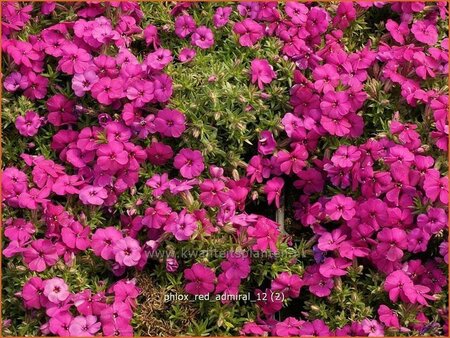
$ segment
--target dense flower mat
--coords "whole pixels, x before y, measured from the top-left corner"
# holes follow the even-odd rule
[[[445,2],[361,3],[140,3],[91,1],[84,3],[2,3],[3,259],[2,315],[4,335],[271,335],[275,336],[298,335],[444,335],[448,333],[448,251],[447,206],[448,14]]]

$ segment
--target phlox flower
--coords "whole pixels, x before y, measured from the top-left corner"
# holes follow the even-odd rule
[[[423,186],[427,197],[431,199],[433,202],[437,200],[444,204],[448,204],[448,177],[441,177],[439,171],[435,170],[429,170],[425,175]]]
[[[384,329],[382,325],[380,324],[375,320],[364,319],[361,324],[362,324],[362,328],[365,333],[369,336],[373,336],[377,337],[384,336]]]
[[[448,218],[446,213],[444,209],[436,208],[430,208],[426,214],[420,214],[417,218],[417,223],[418,227],[426,231],[428,234],[433,235],[437,233],[441,230],[447,227]]]
[[[282,337],[291,336],[299,336],[301,332],[300,328],[301,328],[304,323],[305,322],[301,320],[297,320],[297,319],[293,317],[289,317],[287,318],[281,322],[276,323],[274,329],[273,327],[272,331],[275,336],[284,336]],[[292,2],[287,2],[287,4],[291,3]]]
[[[105,228],[100,228],[96,230],[92,237],[92,242],[91,246],[93,251],[94,251],[95,255],[99,256],[106,260],[114,259],[115,253],[114,255],[113,245],[118,241],[123,238],[119,230],[113,227],[107,227]]]
[[[185,286],[185,291],[190,294],[195,295],[204,295],[209,293],[214,290],[214,285],[216,277],[212,269],[209,268],[200,263],[196,263],[190,268],[185,269],[183,273],[185,278],[188,282]]]
[[[214,35],[212,31],[208,28],[205,26],[199,26],[194,32],[191,37],[191,44],[198,47],[202,49],[207,49],[214,45]]]
[[[186,63],[193,60],[194,59],[196,55],[196,51],[193,49],[187,48],[183,48],[179,53],[178,58],[180,62],[185,63]]]
[[[325,322],[319,319],[316,319],[311,322],[307,322],[303,323],[300,329],[300,335],[303,336],[330,336],[330,331],[328,327],[325,323]]]
[[[281,292],[286,296],[291,298],[295,298],[299,297],[300,291],[301,286],[302,288],[303,282],[301,277],[295,274],[291,274],[287,272],[281,272],[271,283],[271,291],[277,291]]]
[[[71,336],[77,336],[82,337],[93,336],[99,331],[101,327],[101,323],[97,321],[97,317],[92,315],[85,316],[78,316],[73,319],[70,324],[69,328],[69,332]]]
[[[67,311],[59,313],[58,314],[50,318],[49,323],[49,328],[50,332],[56,335],[61,336],[70,336],[69,327],[73,319],[73,316]]]
[[[85,49],[79,47],[72,43],[67,43],[61,48],[62,52],[62,58],[59,60],[58,65],[59,69],[65,73],[71,75],[75,73],[84,73],[88,68],[90,64],[92,57]]]
[[[107,190],[105,188],[88,185],[85,186],[85,187],[80,190],[79,195],[80,200],[85,204],[97,205],[101,205],[105,202],[104,201],[108,196]]]
[[[203,161],[203,157],[200,151],[187,148],[183,148],[174,158],[174,167],[180,171],[181,176],[188,179],[191,179],[198,176],[202,173],[205,168],[204,162]]]
[[[82,73],[75,73],[72,79],[72,89],[73,89],[76,96],[80,97],[84,96],[85,93],[90,91],[95,83],[99,80],[99,78],[96,73],[92,70],[89,69]]]
[[[178,16],[175,20],[175,33],[178,37],[183,38],[187,37],[189,35],[194,32],[196,28],[196,24],[193,18],[189,15],[180,15],[182,16]]]
[[[156,130],[162,135],[165,136],[177,138],[181,136],[185,129],[185,125],[186,121],[185,119],[185,115],[177,110],[164,109],[159,111],[154,121]]]
[[[21,292],[21,296],[24,302],[25,308],[32,309],[39,309],[45,306],[48,302],[48,298],[44,294],[44,285],[43,280],[39,277],[31,277],[24,285]]]
[[[417,41],[424,43],[428,45],[435,45],[438,40],[438,33],[435,24],[427,20],[418,20],[412,24],[411,32],[412,32]]]
[[[51,279],[45,280],[43,283],[44,288],[43,293],[48,299],[51,303],[59,303],[65,301],[69,297],[70,293],[68,290],[68,286],[63,279],[56,277]]]
[[[65,227],[61,230],[61,234],[63,242],[71,249],[86,250],[90,246],[90,242],[89,238],[90,230],[89,226],[84,227],[78,222],[74,220],[69,227]]]
[[[266,59],[254,59],[251,63],[251,83],[257,83],[260,90],[264,90],[264,85],[272,82],[272,80],[276,78],[276,74],[273,70],[273,68]]]
[[[269,205],[273,203],[275,201],[276,208],[280,208],[280,199],[282,191],[282,189],[284,185],[284,180],[279,177],[275,177],[268,181],[264,187],[264,193],[267,194],[268,203]]]
[[[325,258],[324,262],[319,266],[319,271],[322,276],[329,278],[339,276],[343,276],[347,274],[347,272],[345,269],[351,265],[351,261],[349,261],[343,258],[337,258],[327,257],[329,258]]]
[[[403,257],[403,250],[407,248],[408,244],[406,232],[402,229],[396,228],[384,228],[377,234],[377,238],[380,242],[377,246],[377,251],[385,256],[388,260],[393,262],[398,261]]]
[[[318,241],[318,248],[323,251],[331,251],[335,250],[339,248],[341,243],[345,240],[347,236],[346,235],[342,233],[341,228],[340,230],[339,228],[334,230],[330,233],[331,232],[326,232],[321,235]]]
[[[236,252],[228,252],[226,256],[226,260],[222,261],[220,265],[226,276],[230,279],[244,279],[248,277],[251,269],[250,264],[250,258],[244,255],[244,253]]]
[[[404,271],[398,270],[389,274],[386,278],[384,285],[384,289],[389,293],[389,297],[391,301],[396,302],[399,298],[405,302],[409,302],[409,296],[416,292],[414,288],[414,284]]]
[[[27,88],[28,86],[27,77],[22,75],[20,72],[13,72],[6,76],[3,83],[5,89],[10,92],[14,92],[19,89],[22,88]]]
[[[29,269],[33,271],[40,272],[44,271],[48,266],[53,266],[58,261],[59,257],[55,245],[50,241],[46,239],[37,239],[28,246],[23,253],[23,258]]]
[[[93,97],[100,103],[104,105],[110,105],[113,101],[122,97],[123,93],[123,81],[119,78],[112,79],[106,76],[99,80],[92,86],[91,91]]]
[[[330,219],[334,220],[338,220],[342,218],[347,221],[351,220],[356,213],[355,207],[356,205],[355,201],[351,197],[347,197],[341,194],[339,194],[332,197],[330,201],[325,204],[325,209]]]
[[[240,36],[239,41],[240,45],[246,47],[252,46],[259,40],[264,36],[264,32],[262,26],[255,21],[251,19],[247,18],[241,22],[237,22],[233,27],[233,31]]]
[[[173,234],[177,240],[181,241],[185,240],[189,240],[194,233],[198,227],[195,217],[189,213],[184,208],[180,213],[176,219],[172,219],[165,225],[164,230],[169,232]]]
[[[306,149],[303,145],[297,143],[294,148],[291,152],[284,150],[277,152],[277,162],[279,163],[281,171],[286,174],[290,174],[292,172],[297,174],[304,168],[306,164],[306,160],[308,157],[308,153]]]
[[[34,225],[30,222],[28,222],[24,219],[20,218],[16,218],[14,219],[9,219],[4,222],[4,234],[9,240],[13,241],[15,240],[23,243],[30,239],[33,234],[35,233],[36,229]]]
[[[377,312],[378,312],[380,322],[382,322],[385,326],[390,327],[398,328],[400,327],[399,320],[398,316],[388,307],[386,305],[382,304],[383,305],[380,305]]]
[[[232,7],[227,6],[229,7],[221,7],[217,8],[214,15],[213,16],[213,21],[215,28],[219,28],[224,26],[228,23],[229,19],[229,17],[232,11]]]
[[[157,229],[161,228],[168,219],[170,214],[171,214],[172,210],[166,202],[161,201],[157,201],[154,206],[151,206],[145,210],[145,215],[142,220],[142,224],[150,228]]]
[[[28,42],[24,41],[20,41],[14,40],[13,43],[8,46],[7,52],[18,66],[23,65],[29,68],[33,68],[32,63],[40,59],[39,54],[34,50],[32,45]]]
[[[276,244],[279,234],[278,225],[274,222],[264,217],[259,217],[256,223],[248,228],[247,233],[249,237],[256,240],[256,243],[252,247],[253,250],[265,251],[268,249],[273,252],[277,252],[278,250]]]
[[[112,247],[115,261],[121,265],[129,267],[134,266],[138,264],[141,258],[141,248],[138,241],[136,239],[129,237],[124,238],[120,239],[113,243]]]
[[[153,52],[148,54],[145,61],[145,64],[149,66],[151,69],[156,70],[161,70],[173,60],[172,54],[170,50],[162,48],[158,48]],[[150,84],[148,83],[145,85],[147,86]]]

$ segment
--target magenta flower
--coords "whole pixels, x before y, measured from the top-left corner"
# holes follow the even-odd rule
[[[21,135],[31,137],[37,134],[40,127],[42,123],[40,118],[38,114],[35,112],[30,110],[26,112],[25,116],[19,116],[16,118],[15,125],[17,129]]]
[[[52,242],[46,239],[37,239],[28,246],[23,253],[24,262],[26,263],[30,270],[38,272],[42,272],[49,266],[53,266],[59,259],[56,247]]]
[[[311,322],[304,322],[300,329],[300,335],[303,336],[330,336],[330,331],[328,327],[322,320],[317,319]]]
[[[177,240],[181,241],[185,240],[189,240],[194,233],[198,227],[195,217],[188,213],[186,209],[183,209],[179,214],[177,219],[171,219],[164,228],[164,230],[169,232],[173,234]]]
[[[340,230],[339,228],[334,230],[330,233],[331,232],[326,232],[321,235],[318,241],[318,248],[323,251],[333,251],[339,248],[341,243],[345,240],[347,236],[346,235],[342,233],[341,228]]]
[[[63,242],[71,249],[86,250],[90,246],[89,233],[90,235],[90,230],[89,226],[83,227],[79,222],[73,221],[69,227],[65,227],[61,230],[61,234]]]
[[[125,237],[113,243],[112,247],[114,255],[115,261],[121,265],[129,267],[134,266],[138,264],[141,258],[141,248],[138,241],[133,238],[129,237]]]
[[[98,82],[99,78],[96,73],[92,70],[86,70],[85,72],[81,73],[74,74],[73,78],[72,79],[72,89],[73,89],[76,96],[80,97],[84,96],[85,93],[90,91],[92,88],[94,84]]]
[[[409,33],[408,23],[402,21],[400,24],[390,19],[389,18],[386,22],[386,28],[390,33],[393,39],[400,44],[403,45],[405,41],[405,38]]]
[[[113,101],[122,97],[123,93],[123,89],[124,85],[122,80],[119,78],[112,79],[109,77],[105,76],[98,81],[93,85],[91,89],[92,95],[98,102],[104,105],[110,105]]]
[[[103,229],[101,228],[96,230],[92,237],[92,246],[91,244],[92,249],[96,255],[101,257],[106,260],[114,259],[113,244],[123,238],[119,230],[113,227],[107,227]]]
[[[199,263],[195,263],[192,267],[184,270],[184,277],[188,282],[185,286],[185,291],[190,294],[195,295],[204,295],[210,293],[214,290],[214,285],[216,277],[213,270]]]
[[[250,264],[250,258],[243,253],[237,252],[228,252],[226,255],[226,260],[222,261],[220,265],[228,279],[244,279],[248,277],[251,269]]]
[[[324,260],[323,264],[320,265],[319,270],[320,274],[325,277],[329,278],[339,276],[343,276],[347,274],[347,272],[345,269],[351,265],[351,262],[343,258],[335,258],[329,257]]]
[[[379,319],[385,326],[390,327],[399,328],[400,326],[398,317],[390,308],[383,304],[379,306],[378,311]]]
[[[435,24],[429,21],[425,20],[420,20],[413,23],[412,26],[411,31],[416,39],[420,42],[430,45],[435,45],[438,40],[438,33]]]
[[[228,23],[229,19],[229,17],[232,11],[232,7],[227,6],[229,7],[221,7],[217,8],[214,15],[213,16],[213,21],[215,28],[220,28],[224,26]]]
[[[233,31],[237,34],[240,35],[239,40],[240,45],[246,47],[252,46],[259,40],[263,37],[264,33],[262,26],[255,21],[251,19],[247,18],[241,22],[237,22],[233,27]]]
[[[97,156],[97,163],[100,169],[105,170],[117,170],[121,168],[128,163],[129,159],[129,154],[124,148],[123,143],[116,141],[112,141],[105,144],[100,145],[96,152]]]
[[[85,316],[78,316],[74,318],[70,324],[69,328],[69,332],[71,336],[77,336],[82,337],[93,336],[99,331],[101,327],[101,323],[97,321],[97,317],[92,315]]]
[[[44,294],[44,283],[40,277],[31,277],[24,285],[21,292],[21,296],[24,302],[25,307],[29,309],[39,309],[46,306],[48,302],[47,298]]]
[[[13,58],[14,62],[18,65],[24,65],[25,67],[32,68],[32,63],[40,59],[39,54],[34,50],[32,45],[29,42],[13,40],[13,43],[7,47],[7,53]]]
[[[156,130],[162,135],[165,136],[177,138],[181,136],[184,131],[186,127],[185,124],[186,122],[184,114],[176,110],[163,109],[159,111],[154,121]]]
[[[391,301],[396,302],[399,298],[405,302],[409,302],[409,297],[415,293],[414,284],[404,271],[398,270],[389,274],[386,279],[384,286],[385,291],[389,292],[389,297]]]
[[[192,35],[191,38],[191,44],[198,47],[202,49],[207,49],[214,45],[214,37],[213,33],[210,29],[205,26],[199,26]]]
[[[75,73],[84,73],[88,68],[90,64],[92,57],[85,49],[79,47],[72,43],[67,43],[61,48],[62,52],[62,57],[59,61],[58,65],[59,69],[65,73],[71,75]]]
[[[12,72],[7,76],[5,77],[4,82],[3,84],[5,89],[10,92],[14,92],[20,88],[27,88],[28,86],[27,77],[18,72]]]
[[[15,240],[23,243],[29,240],[36,230],[35,226],[31,222],[27,222],[25,219],[19,218],[9,219],[4,222],[4,234],[9,240],[13,241]]]
[[[196,51],[193,49],[187,48],[183,48],[179,53],[178,58],[180,62],[185,63],[192,61],[195,57],[196,55]]]
[[[189,15],[181,15],[183,16],[178,16],[175,20],[175,33],[178,37],[183,38],[187,37],[189,35],[194,32],[196,28],[196,24],[193,18]]]
[[[198,176],[202,173],[205,168],[204,162],[203,161],[203,157],[200,151],[184,148],[174,157],[174,167],[180,171],[182,177],[190,179]]]
[[[273,203],[275,200],[275,204],[277,208],[280,208],[280,199],[282,191],[282,189],[284,185],[284,181],[283,179],[279,177],[275,177],[268,181],[264,187],[264,193],[267,194],[268,203],[269,205]]]
[[[50,302],[55,303],[59,303],[65,301],[69,297],[70,293],[68,290],[68,286],[63,279],[55,277],[55,278],[50,279],[43,282],[44,287],[43,294],[47,297]]]
[[[291,298],[295,298],[299,297],[300,292],[300,288],[303,286],[303,282],[300,276],[286,272],[281,272],[271,283],[271,291],[277,291],[281,292],[286,296]]]
[[[388,260],[393,262],[398,261],[403,257],[403,250],[407,248],[408,244],[406,231],[398,228],[385,228],[377,234],[377,238],[380,242],[377,246],[377,251],[383,254]]]
[[[439,172],[436,170],[429,170],[425,175],[424,183],[423,184],[426,195],[429,198],[433,201],[439,200],[442,204],[448,204],[448,177],[441,177]]]
[[[384,329],[382,325],[381,325],[375,320],[374,320],[365,319],[361,322],[363,331],[369,336],[381,337],[384,336]]]
[[[88,186],[86,186],[80,190],[79,195],[80,200],[85,204],[97,205],[101,205],[105,202],[103,201],[109,196],[105,188],[87,185]]]
[[[273,68],[266,59],[254,59],[251,63],[251,83],[257,83],[260,90],[264,90],[264,84],[268,84],[272,82],[272,80],[276,78],[276,74],[273,70]]]
[[[355,207],[356,203],[351,197],[347,197],[341,194],[339,194],[332,197],[330,201],[325,204],[325,209],[330,219],[334,220],[338,220],[342,218],[347,221],[351,220],[356,213]]]

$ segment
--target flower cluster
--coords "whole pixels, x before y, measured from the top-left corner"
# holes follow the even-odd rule
[[[90,2],[74,4],[70,14],[63,3],[24,4],[9,2],[2,4],[2,40],[5,99],[5,165],[2,176],[6,273],[14,282],[3,294],[17,299],[6,302],[13,324],[3,326],[8,334],[22,334],[20,318],[32,312],[35,326],[30,334],[84,336],[145,334],[158,335],[177,326],[180,334],[200,335],[345,336],[375,336],[409,334],[431,335],[448,334],[448,240],[448,161],[447,86],[448,66],[447,9],[445,3],[351,3],[243,2],[225,6],[209,3],[178,3],[174,5],[130,2]],[[161,303],[155,295],[160,288],[163,300],[172,291],[189,295],[190,302]],[[198,102],[182,95],[195,91]],[[247,302],[238,297],[248,292]],[[181,314],[183,306],[192,316]]]

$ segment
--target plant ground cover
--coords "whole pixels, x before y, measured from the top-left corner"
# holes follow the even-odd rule
[[[144,336],[193,335],[349,336],[448,335],[448,120],[448,11],[446,2],[376,3],[358,2],[265,2],[195,3],[109,2],[49,3],[2,2],[2,335],[20,336],[31,335],[81,336],[100,335]]]

